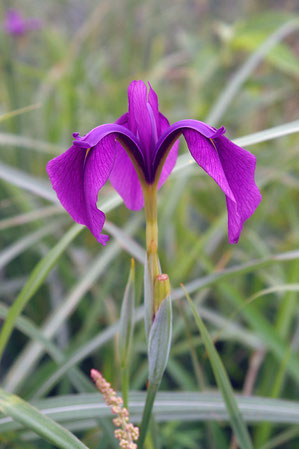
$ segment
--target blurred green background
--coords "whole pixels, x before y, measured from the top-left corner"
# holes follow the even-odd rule
[[[215,126],[224,125],[231,140],[295,121],[298,117],[298,21],[295,1],[172,0],[52,1],[1,1],[2,21],[7,8],[18,8],[27,18],[36,16],[41,22],[41,29],[18,36],[6,35],[1,28],[0,91],[0,290],[2,319],[36,265],[71,227],[72,221],[55,202],[45,171],[46,162],[70,146],[74,130],[84,134],[95,126],[115,120],[127,110],[127,86],[132,79],[149,80],[159,96],[160,109],[172,122],[186,118],[201,120]],[[247,223],[237,247],[228,245],[225,197],[199,167],[188,167],[170,178],[159,194],[159,234],[161,263],[178,293],[180,281],[186,284],[231,266],[240,268],[236,275],[195,291],[192,297],[198,304],[236,391],[242,394],[298,400],[299,375],[296,371],[299,344],[298,317],[298,293],[286,289],[299,281],[299,256],[283,262],[270,257],[299,249],[299,152],[297,134],[292,134],[253,145],[248,149],[257,155],[257,180],[263,195],[263,201],[254,215]],[[144,212],[133,213],[121,205],[107,214],[107,219],[117,227],[105,230],[113,236],[104,250],[86,229],[68,246],[41,288],[34,294],[24,311],[25,329],[15,330],[7,345],[1,368],[2,385],[29,401],[49,395],[55,397],[80,391],[69,375],[69,370],[46,388],[46,383],[67,357],[78,357],[76,365],[84,375],[86,391],[94,391],[86,376],[92,367],[100,369],[117,390],[120,386],[115,324],[119,317],[120,306],[129,271],[130,256],[141,257],[144,244]],[[169,391],[210,391],[216,387],[212,372],[192,317],[184,299],[174,302],[174,332],[170,358],[161,389]],[[224,421],[208,423],[184,418],[158,423],[147,448],[232,448],[230,426]],[[299,431],[298,424],[254,424],[250,428],[255,448],[299,448]],[[142,320],[135,327],[131,380],[131,390],[144,390],[147,378],[146,344]],[[110,418],[83,428],[76,434],[91,448],[114,448]],[[0,434],[0,448],[55,448],[43,440],[31,440],[29,432],[4,429]],[[28,321],[61,351],[61,359],[55,361],[45,348],[32,343],[41,336],[28,335]],[[142,304],[143,264],[137,263],[137,301]],[[248,298],[268,287],[274,291],[249,303]],[[103,203],[114,191],[108,184],[99,195]],[[96,339],[100,342],[80,357],[80,349]],[[66,425],[74,431],[79,430],[70,417]],[[247,263],[253,264],[246,274],[242,268]],[[269,262],[264,267],[257,263],[264,258]],[[181,155],[186,149],[183,140],[180,145]]]

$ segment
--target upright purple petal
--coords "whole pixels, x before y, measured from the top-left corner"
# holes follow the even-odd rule
[[[151,121],[147,105],[148,102],[147,97],[147,87],[143,81],[134,81],[129,84],[128,90],[128,97],[129,107],[128,118],[129,128],[135,135],[139,137],[147,160],[148,160],[151,144],[152,128]]]
[[[159,136],[164,132],[166,128],[162,129],[161,124],[161,119],[159,110],[158,97],[156,93],[149,82],[148,81],[149,87],[148,102],[150,105],[153,112],[154,120],[155,118],[155,124],[158,138]],[[167,119],[166,118],[168,125],[169,127],[169,123]],[[156,144],[156,142],[153,143]]]
[[[228,219],[228,225],[229,239],[230,243],[237,243],[245,221],[253,214],[261,201],[262,197],[255,183],[254,177],[256,164],[256,158],[251,153],[236,145],[224,136],[214,139],[222,166],[231,189],[234,193],[235,201],[231,201],[231,199],[227,197]]]

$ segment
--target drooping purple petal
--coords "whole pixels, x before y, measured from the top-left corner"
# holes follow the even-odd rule
[[[165,154],[183,132],[185,130],[192,130],[196,131],[205,137],[210,139],[216,136],[220,136],[225,133],[225,129],[226,128],[222,127],[217,130],[206,124],[202,122],[194,120],[181,120],[168,127],[162,134],[159,138],[157,143],[155,147],[153,158],[152,157],[154,174],[158,168],[161,161],[165,155]]]
[[[143,155],[138,138],[125,126],[117,123],[111,123],[98,126],[85,135],[80,137],[78,133],[74,133],[73,135],[75,139],[73,143],[76,146],[80,148],[91,148],[95,146],[99,141],[105,137],[110,135],[114,135],[114,139],[117,139],[122,142],[131,155],[135,160],[138,166],[143,173],[146,178],[147,172],[145,168],[144,158]],[[120,118],[125,120],[125,115]]]
[[[47,168],[50,179],[60,201],[73,218],[76,221],[87,226],[91,231],[100,243],[105,244],[108,238],[100,234],[105,220],[105,214],[96,208],[97,196],[98,192],[108,179],[111,173],[113,167],[116,151],[125,153],[125,149],[115,140],[118,138],[134,160],[138,162],[137,166],[140,172],[143,173],[144,167],[143,157],[138,140],[126,127],[118,124],[109,124],[99,126],[81,138],[78,133],[73,134],[75,139],[72,147],[65,153],[49,162]],[[126,153],[125,155],[133,167],[133,165]],[[125,117],[121,119],[125,123]],[[117,162],[116,171],[119,164]]]
[[[61,155],[50,161],[47,166],[47,171],[53,187],[57,194],[58,198],[63,206],[75,221],[83,225],[87,226],[99,242],[105,245],[109,237],[106,235],[101,234],[105,219],[105,215],[102,211],[98,210],[96,205],[98,192],[108,179],[112,168],[114,156],[114,137],[108,136],[98,143],[96,147],[89,151],[74,145]]]
[[[225,130],[223,127],[217,130],[203,123],[192,120],[183,120],[172,125],[164,132],[157,143],[154,162],[154,172],[158,170],[159,164],[165,155],[171,145],[183,133],[189,149],[194,159],[217,183],[226,195],[228,214],[228,230],[230,243],[237,243],[245,220],[249,218],[253,213],[261,200],[261,195],[254,181],[255,161],[255,157],[248,152],[232,143],[230,140],[223,136]]]
[[[86,158],[84,170],[84,194],[86,209],[87,226],[100,243],[105,245],[108,239],[108,236],[100,234],[105,221],[105,214],[97,208],[97,200],[99,191],[107,181],[110,175],[113,166],[115,154],[115,145],[114,136],[109,135],[104,138],[93,148],[89,152]]]
[[[54,190],[56,191],[58,198],[63,206],[76,222],[81,224],[85,224],[86,209],[83,184],[84,176],[84,163],[86,155],[86,150],[77,147],[73,145],[64,153],[48,162],[47,167],[47,171]]]
[[[235,201],[234,195],[226,178],[217,150],[210,139],[208,139],[197,132],[193,130],[187,129],[183,131],[186,142],[191,154],[199,166],[203,168],[210,177],[212,177],[226,195],[233,201]]]
[[[214,139],[222,166],[231,189],[234,192],[235,202],[231,201],[227,196],[229,242],[232,243],[237,243],[245,221],[252,215],[258,206],[262,198],[261,194],[256,186],[254,177],[256,164],[256,159],[254,155],[240,147],[236,145],[224,136]]]

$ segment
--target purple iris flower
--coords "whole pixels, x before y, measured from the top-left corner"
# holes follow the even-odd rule
[[[23,35],[29,31],[39,29],[41,25],[39,20],[35,18],[31,18],[27,19],[24,18],[20,11],[14,9],[10,9],[6,11],[4,25],[5,32],[12,35],[19,36]]]
[[[128,88],[128,112],[122,116],[114,123],[100,125],[81,138],[77,132],[73,134],[74,139],[73,144],[67,151],[49,162],[47,166],[48,175],[61,203],[76,222],[86,225],[99,242],[105,245],[109,237],[101,233],[105,219],[105,214],[97,208],[98,192],[109,179],[112,185],[124,200],[126,206],[132,210],[140,210],[144,204],[143,192],[150,186],[159,189],[170,174],[176,163],[179,143],[178,138],[183,134],[193,159],[215,180],[226,196],[228,216],[229,243],[237,243],[244,223],[254,212],[261,200],[261,195],[255,183],[254,176],[256,161],[255,156],[235,144],[224,136],[225,128],[216,129],[202,122],[194,120],[183,120],[170,125],[166,117],[159,112],[158,97],[149,84],[149,91],[143,81],[133,81]]]

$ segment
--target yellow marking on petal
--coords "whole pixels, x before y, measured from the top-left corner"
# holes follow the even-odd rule
[[[216,151],[217,151],[217,148],[213,140],[213,139],[210,138],[209,140],[210,140]]]
[[[91,148],[87,148],[86,154],[85,157],[85,161],[86,159]]]

